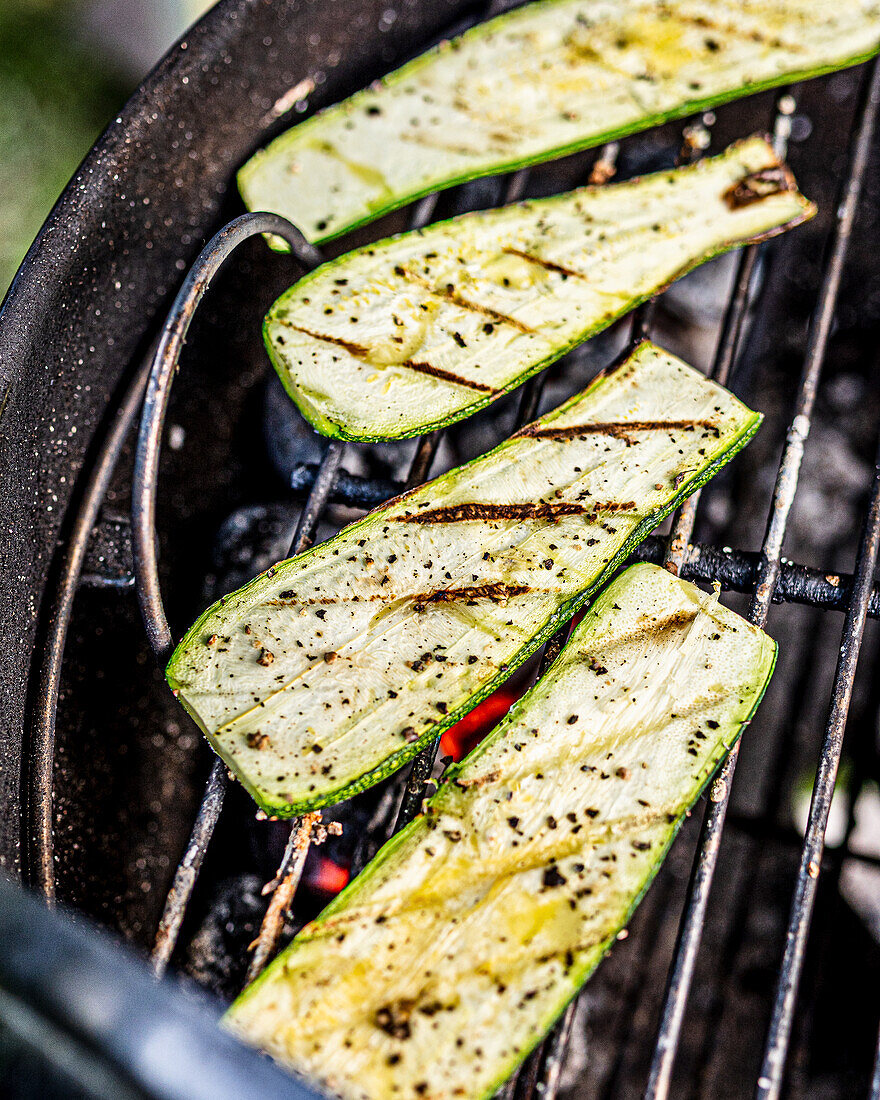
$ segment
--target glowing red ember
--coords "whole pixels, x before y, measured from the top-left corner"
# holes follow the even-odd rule
[[[329,895],[334,895],[340,892],[347,884],[350,877],[349,870],[326,857],[317,853],[312,853],[305,878],[305,883],[309,889]]]
[[[441,754],[451,757],[457,762],[470,752],[497,723],[506,713],[521,693],[512,689],[508,686],[504,686],[486,698],[462,719],[443,733],[441,740]]]

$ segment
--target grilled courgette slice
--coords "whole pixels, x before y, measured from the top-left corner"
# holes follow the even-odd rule
[[[263,325],[267,349],[288,391],[310,423],[327,435],[356,440],[403,438],[460,420],[498,398],[694,266],[739,244],[771,236],[808,218],[815,212],[765,139],[752,138],[698,164],[603,188],[587,188],[561,196],[468,215],[357,250],[321,267],[288,290],[273,306]]]
[[[568,154],[762,89],[809,77],[868,59],[880,46],[880,4],[872,0],[653,0],[545,0],[503,15],[416,59],[382,81],[287,131],[246,164],[239,175],[239,187],[249,209],[275,211],[291,219],[312,241],[326,241],[426,193],[464,181]]]
[[[549,672],[447,779],[420,817],[383,847],[369,866],[234,1004],[226,1020],[238,1033],[283,1062],[326,1083],[347,1100],[487,1098],[545,1033],[613,943],[654,876],[683,818],[757,706],[774,667],[776,648],[772,639],[698,589],[654,565],[636,565],[621,575],[594,604]]]
[[[266,812],[285,817],[333,803],[370,786],[402,765],[508,677],[584,601],[661,518],[727,461],[755,433],[761,418],[720,387],[654,345],[645,342],[615,370],[486,455],[396,499],[322,544],[271,569],[203,614],[179,645],[168,666],[168,681],[218,752]]]

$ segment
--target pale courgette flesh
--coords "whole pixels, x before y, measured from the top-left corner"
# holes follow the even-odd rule
[[[282,1062],[329,1085],[346,1100],[487,1098],[533,1047],[601,960],[650,883],[686,813],[756,707],[772,672],[777,648],[770,638],[700,590],[653,565],[627,569],[596,601],[549,672],[450,776],[419,818],[387,844],[368,867],[234,1004],[226,1020],[235,1031]]]
[[[779,233],[815,213],[765,139],[752,138],[698,164],[603,188],[587,188],[561,196],[468,215],[357,250],[324,265],[292,287],[271,308],[264,325],[265,344],[286,388],[310,423],[325,434],[353,440],[392,439],[419,434],[470,415],[538,371],[691,268],[732,247]]]
[[[545,0],[501,16],[420,57],[372,87],[290,129],[251,159],[239,173],[239,187],[249,210],[272,210],[289,218],[314,242],[329,240],[423,194],[467,180],[564,155],[754,92],[856,63],[874,54],[880,44],[880,4],[872,0],[631,0]]]
[[[180,643],[167,668],[168,681],[216,749],[266,813],[287,816],[340,801],[391,773],[493,690],[567,618],[674,505],[714,474],[754,433],[761,418],[723,389],[661,349],[645,342],[615,370],[486,455],[396,499],[321,545],[273,568],[206,611]]]

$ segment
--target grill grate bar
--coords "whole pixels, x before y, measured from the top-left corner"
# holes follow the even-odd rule
[[[731,294],[722,324],[709,376],[723,385],[727,384],[736,359],[750,302],[750,293],[759,253],[759,246],[752,245],[739,255]],[[672,974],[653,1056],[645,1097],[651,1096],[653,1088],[657,1095],[665,1095],[680,1035],[687,995],[692,977],[696,955],[695,951],[689,970],[684,969],[676,976],[684,989],[684,997],[671,1001]],[[667,544],[664,564],[673,574],[685,576],[689,572],[686,567],[696,548],[690,547],[701,490],[686,501],[679,511]],[[780,137],[780,118],[794,110],[794,101],[784,91],[778,101],[774,129],[777,139],[776,152],[784,157],[785,149]],[[701,933],[705,914],[705,908],[699,915],[699,929]],[[709,577],[701,578],[714,581],[719,579],[714,571]]]
[[[764,626],[781,568],[781,552],[789,514],[796,492],[802,458],[836,305],[841,278],[866,169],[880,96],[880,67],[875,63],[869,71],[858,113],[842,201],[838,206],[832,242],[809,332],[805,362],[799,385],[794,418],[790,427],[773,495],[770,515],[761,553],[749,619],[758,626]],[[670,974],[645,1098],[666,1098],[706,915],[740,743],[736,743],[712,784]]]
[[[672,975],[651,1066],[645,1097],[665,1095],[676,1052],[696,956],[695,950],[692,957],[685,956],[685,966],[675,976],[680,984],[673,987]],[[750,301],[750,291],[758,254],[758,246],[751,246],[739,256],[732,292],[722,324],[710,376],[723,385],[727,383],[736,358]],[[681,575],[687,558],[701,492],[688,499],[679,511],[667,544],[664,564],[674,575]],[[701,935],[705,912],[705,906],[698,913],[697,935]],[[684,990],[682,996],[671,998],[673,988]]]
[[[429,471],[435,457],[443,436],[443,429],[438,429],[419,438],[416,451],[411,463],[403,490],[416,487],[427,479]]]
[[[758,254],[758,246],[752,245],[738,255],[733,292],[725,315],[710,377],[722,385],[727,384],[742,334],[750,296],[750,290]],[[693,533],[701,493],[699,489],[680,507],[668,544],[665,565],[674,575],[679,576],[688,558],[689,543]]]
[[[842,198],[838,206],[832,248],[826,263],[816,311],[812,317],[794,419],[791,424],[774,491],[772,510],[762,550],[762,562],[750,613],[758,625],[765,623],[779,569],[787,521],[797,488],[799,473],[822,368],[835,312],[842,274],[867,167],[880,100],[880,67],[874,62],[864,91]]]
[[[356,508],[370,509],[383,503],[390,497],[404,490],[402,483],[388,478],[353,475],[342,469],[338,471],[329,499],[330,503],[337,503]],[[315,463],[302,463],[295,466],[291,474],[288,486],[294,496],[307,494],[314,482],[320,467]]]
[[[575,996],[549,1034],[531,1053],[495,1100],[529,1100],[539,1091],[543,1100],[555,1100],[571,1033],[572,1023],[579,997]],[[549,639],[542,652],[538,668],[532,682],[537,682],[547,671],[559,655],[572,629],[572,623],[567,623]]]
[[[229,781],[224,763],[218,757],[212,765],[199,808],[184,854],[176,869],[160,920],[151,954],[151,963],[156,974],[161,976],[166,969],[174,950],[190,899],[208,847],[222,810]]]
[[[556,1100],[561,1083],[561,1078],[568,1046],[571,1038],[573,1024],[578,1006],[578,997],[570,1002],[561,1018],[554,1028],[554,1032],[544,1046],[542,1071],[540,1076],[542,1084],[541,1092],[542,1100]]]
[[[433,770],[441,738],[437,738],[416,756],[406,779],[398,813],[391,835],[400,830],[417,815],[426,793],[427,784]],[[531,378],[524,388],[516,417],[515,430],[524,425],[537,408],[546,378],[546,372]],[[529,174],[528,169],[522,169],[509,176],[504,187],[503,203],[515,202],[523,194]],[[418,449],[405,485],[407,489],[414,487],[424,480],[431,462],[420,464]],[[426,440],[434,439],[432,457],[443,429],[439,429],[429,436],[422,437],[420,444]]]
[[[879,444],[869,504],[858,549],[852,599],[846,616],[832,691],[832,700],[821,751],[788,926],[785,951],[779,976],[761,1072],[755,1095],[760,1100],[776,1100],[780,1094],[798,989],[820,874],[826,828],[839,765],[844,733],[867,615],[867,610],[880,544],[880,448]]]
[[[870,1085],[869,1100],[880,1100],[880,1037],[878,1037],[877,1053],[876,1053]]]
[[[392,835],[400,830],[417,816],[427,790],[427,785],[433,770],[441,740],[437,737],[433,742],[420,752],[415,758],[407,776],[397,816],[392,831]]]
[[[417,814],[423,798],[427,782],[432,772],[440,742],[438,737],[416,756],[404,781],[397,818],[392,832],[396,832]],[[411,489],[425,481],[444,434],[444,429],[438,429],[433,432],[423,435],[420,439],[405,482],[405,489]]]
[[[750,294],[760,246],[752,245],[739,253],[732,285],[733,289],[724,316],[709,376],[721,385],[727,385],[737,355],[750,302]],[[679,509],[668,542],[665,567],[678,576],[684,564],[695,525],[701,490],[697,490]],[[783,89],[777,101],[774,129],[774,148],[781,160],[785,158],[790,124],[784,126],[795,107],[794,99]],[[700,148],[705,148],[694,128],[685,128],[689,161],[696,160]]]
[[[302,552],[311,545],[320,517],[329,501],[336,479],[340,463],[346,446],[339,441],[333,440],[328,445],[320,463],[318,471],[304,507],[298,519],[288,552],[287,557],[292,557]]]
[[[853,580],[851,574],[831,573],[792,562],[785,562],[780,569],[772,599],[776,603],[790,602],[830,610],[846,612]],[[683,579],[700,580],[710,583],[718,580],[723,590],[753,593],[761,555],[751,551],[734,550],[709,544],[696,543],[688,546],[681,573]],[[661,563],[663,541],[654,535],[645,540],[633,555],[635,559]],[[875,585],[869,601],[868,610],[869,617],[880,618],[880,585]]]

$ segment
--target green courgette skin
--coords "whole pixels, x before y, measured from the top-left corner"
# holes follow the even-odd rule
[[[375,85],[293,127],[252,158],[239,173],[239,188],[249,210],[272,210],[293,220],[313,242],[325,242],[431,191],[566,155],[756,92],[816,76],[867,60],[880,46],[880,8],[871,0],[774,0],[762,4],[724,0],[678,0],[660,5],[653,0],[621,0],[601,7],[591,0],[541,0],[489,21],[415,59]]]
[[[545,199],[467,215],[357,249],[307,275],[275,301],[264,322],[264,338],[270,357],[291,397],[316,429],[332,437],[361,441],[398,439],[424,433],[470,416],[526,380],[697,265],[735,247],[768,238],[803,222],[815,213],[765,139],[754,136],[696,164],[601,188],[590,187]]]
[[[371,786],[401,766],[497,687],[596,591],[658,522],[735,454],[756,431],[761,418],[723,389],[647,341],[587,389],[484,456],[394,500],[315,548],[275,567],[207,610],[187,633],[168,664],[168,682],[224,760],[267,814],[286,817],[338,802]]]
[[[422,815],[388,843],[367,868],[233,1005],[226,1021],[240,1035],[290,1066],[324,1082],[346,1099],[489,1097],[538,1042],[612,945],[654,877],[687,813],[759,704],[775,665],[776,643],[706,594],[655,566],[640,565],[623,572],[596,601],[553,666],[468,758],[451,770]]]

